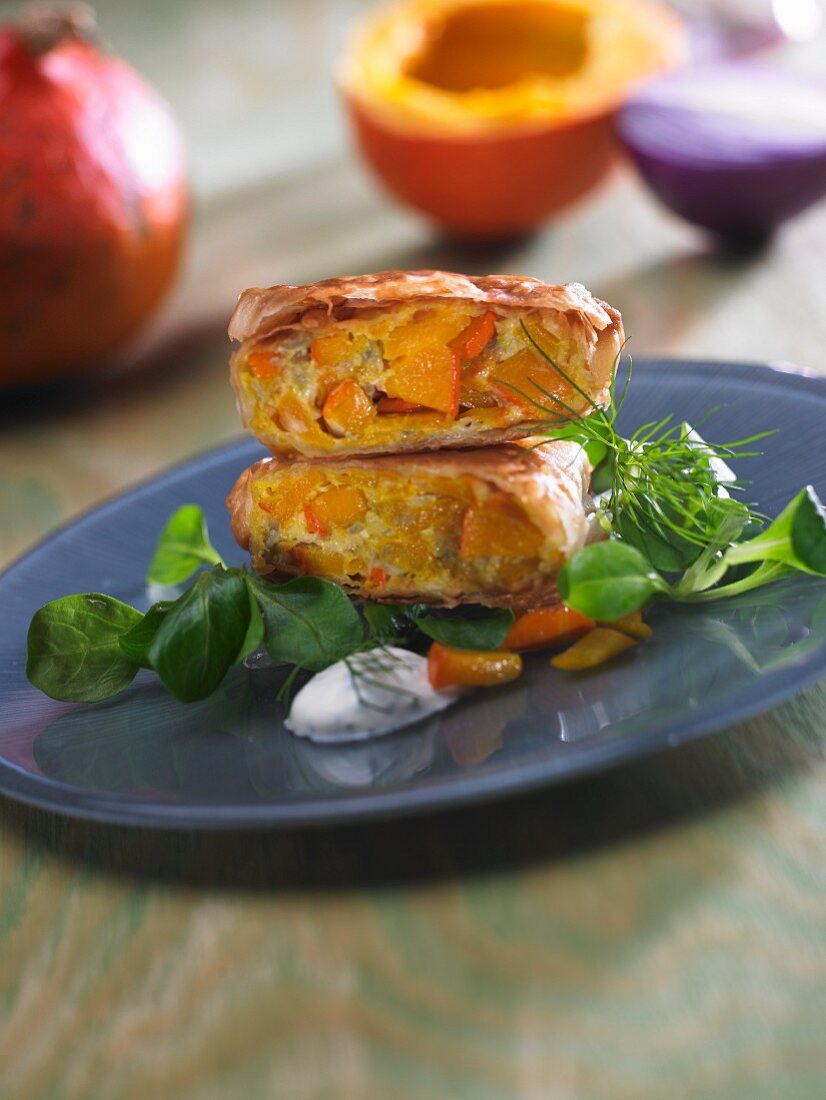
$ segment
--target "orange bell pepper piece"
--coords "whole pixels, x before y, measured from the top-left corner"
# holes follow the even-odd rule
[[[427,660],[428,680],[435,690],[459,687],[493,686],[517,679],[522,670],[522,659],[517,653],[502,651],[478,651],[458,649],[434,641],[429,650]]]
[[[574,643],[571,647],[551,658],[550,664],[559,669],[577,671],[596,667],[636,645],[637,641],[629,635],[607,627],[597,627]]]
[[[459,352],[463,359],[470,360],[480,355],[495,333],[495,314],[491,311],[487,311],[481,316],[473,319],[463,331],[451,342],[450,346]]]
[[[376,411],[370,399],[362,388],[354,381],[348,379],[335,386],[327,396],[322,409],[322,416],[329,429],[337,436],[358,435],[370,419],[376,415]]]
[[[389,579],[389,574],[386,569],[377,566],[371,569],[369,580],[371,584],[379,586],[380,585],[386,584]]]
[[[320,537],[325,538],[329,536],[331,532],[330,528],[317,514],[310,503],[304,507],[304,515],[309,530]]]
[[[464,560],[480,557],[491,557],[498,556],[507,558],[530,557],[537,555],[543,541],[543,536],[537,527],[530,521],[522,508],[506,494],[494,494],[483,504],[470,506],[464,514],[459,546],[460,557]]]
[[[503,644],[506,648],[521,650],[553,645],[570,640],[596,627],[595,621],[577,611],[562,604],[557,604],[527,612],[519,616],[513,624]]]

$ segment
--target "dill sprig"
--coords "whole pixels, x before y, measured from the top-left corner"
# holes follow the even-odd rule
[[[688,568],[707,546],[718,543],[724,531],[730,544],[764,518],[740,497],[745,483],[725,476],[729,461],[756,456],[753,445],[773,433],[765,432],[722,444],[711,444],[698,435],[695,427],[676,422],[671,415],[641,425],[628,439],[619,433],[616,424],[631,382],[632,361],[629,355],[624,381],[618,393],[621,351],[613,364],[608,408],[602,408],[542,347],[522,322],[523,333],[536,352],[585,403],[586,416],[531,378],[534,395],[509,386],[546,415],[549,411],[548,400],[564,415],[544,421],[537,430],[547,439],[576,441],[585,449],[593,467],[592,486],[599,499],[598,522],[644,553],[656,570],[673,573]]]
[[[802,489],[763,531],[764,517],[740,497],[745,486],[728,467],[728,462],[758,455],[753,445],[775,433],[765,432],[722,444],[709,443],[691,426],[670,416],[641,425],[628,439],[619,433],[617,421],[631,381],[632,365],[630,357],[621,393],[616,393],[622,349],[613,365],[607,409],[599,406],[540,346],[523,322],[522,329],[530,345],[585,404],[581,412],[531,378],[532,394],[502,381],[547,416],[549,400],[560,415],[543,420],[536,430],[546,439],[571,439],[585,449],[593,467],[592,488],[598,503],[597,518],[609,539],[585,546],[570,559],[557,578],[558,593],[569,606],[599,621],[612,621],[639,608],[657,595],[683,602],[721,599],[741,594],[797,572],[826,577],[826,510],[811,485]]]

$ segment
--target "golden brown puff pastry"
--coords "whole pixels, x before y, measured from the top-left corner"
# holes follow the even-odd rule
[[[233,356],[231,374],[243,423],[275,454],[317,457],[479,446],[524,437],[551,420],[587,414],[592,404],[607,404],[609,384],[624,339],[620,314],[577,284],[551,286],[530,278],[511,276],[472,277],[439,271],[389,272],[328,280],[302,287],[286,286],[243,291],[230,323],[230,336],[242,344]],[[552,365],[533,347],[532,338],[560,369]]]
[[[473,450],[329,460],[264,459],[243,473],[228,498],[233,532],[239,544],[250,552],[254,569],[262,574],[317,575],[336,582],[353,595],[372,600],[396,602],[422,602],[450,607],[464,602],[515,608],[535,607],[556,599],[554,578],[565,561],[585,544],[588,530],[587,492],[590,467],[582,449],[574,443],[554,442],[532,447],[524,441]]]

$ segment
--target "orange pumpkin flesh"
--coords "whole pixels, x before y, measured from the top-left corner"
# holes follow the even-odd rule
[[[327,426],[334,435],[342,437],[353,431],[358,433],[369,419],[376,415],[376,410],[364,391],[355,381],[348,379],[336,385],[327,396],[322,409],[322,416]]]
[[[553,7],[545,3],[517,1],[512,3],[465,4],[446,9],[443,19],[434,27],[424,47],[406,67],[406,74],[426,84],[449,91],[466,92],[478,88],[499,89],[517,82],[527,73],[542,73],[557,78],[572,77],[583,63],[587,50],[587,15],[582,10]]]
[[[449,233],[463,237],[494,239],[524,232],[593,189],[609,171],[616,149],[613,128],[613,114],[636,81],[675,64],[682,47],[682,29],[676,18],[653,0],[408,0],[368,17],[343,58],[341,84],[358,143],[370,166],[394,194],[431,217]]]

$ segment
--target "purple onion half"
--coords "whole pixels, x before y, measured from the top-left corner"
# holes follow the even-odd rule
[[[782,223],[820,200],[826,193],[826,82],[758,64],[737,62],[684,70],[653,82],[622,109],[617,120],[620,137],[648,185],[669,209],[691,222],[735,242],[764,239]]]

